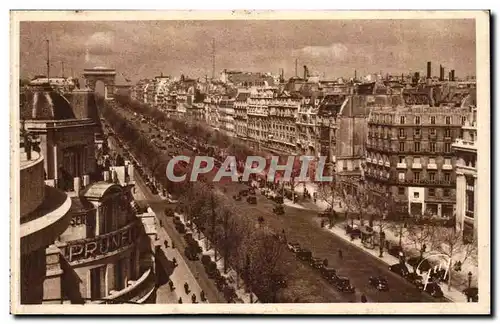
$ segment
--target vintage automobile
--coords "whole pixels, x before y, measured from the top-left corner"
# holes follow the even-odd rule
[[[277,214],[278,215],[283,215],[285,213],[283,205],[279,204],[281,205],[276,205],[273,209],[273,213]]]
[[[355,293],[355,288],[351,285],[350,280],[346,277],[338,277],[334,284],[337,289],[338,290],[342,292]]]
[[[431,282],[425,286],[425,287],[424,291],[432,296],[432,297],[437,298],[442,298],[444,295],[441,288],[437,283]]]
[[[245,196],[243,197],[248,196],[248,192],[249,194],[248,190],[240,190],[239,193],[240,196]]]
[[[312,252],[306,249],[302,249],[296,253],[297,258],[303,261],[309,261],[312,257]]]
[[[417,269],[417,268],[421,271],[426,272],[430,270],[431,269],[431,265],[428,260],[417,256],[413,257],[410,257],[407,261],[407,263],[415,269]]]
[[[423,280],[422,276],[421,276],[416,273],[412,272],[407,274],[406,277],[407,280],[420,290],[422,290],[424,287]]]
[[[328,282],[332,283],[336,282],[337,278],[337,273],[335,269],[333,268],[323,267],[321,270],[321,276],[327,280]]]
[[[389,289],[387,279],[383,277],[379,276],[370,276],[369,279],[369,284],[377,289],[377,290],[382,291],[388,291]]]
[[[324,259],[314,257],[310,259],[309,264],[312,268],[320,270],[321,269],[324,267],[324,262],[323,264]]]
[[[301,248],[300,249],[300,245],[297,243],[287,243],[287,245],[288,249],[294,253],[295,253],[299,252]]]
[[[395,273],[403,277],[407,277],[409,273],[409,271],[405,264],[397,263],[392,265],[389,268],[390,271]]]
[[[278,204],[283,204],[284,202],[283,196],[279,195],[275,197],[274,196],[274,201]]]
[[[189,260],[194,261],[199,259],[198,256],[197,252],[194,246],[192,246],[188,245],[185,249],[185,252],[184,250],[185,255]]]

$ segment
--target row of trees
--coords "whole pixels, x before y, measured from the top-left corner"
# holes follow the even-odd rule
[[[205,237],[212,243],[216,252],[216,261],[222,257],[224,261],[224,273],[231,267],[244,279],[246,284],[259,298],[263,302],[276,302],[277,294],[279,290],[277,278],[285,277],[285,271],[282,267],[282,254],[284,246],[273,232],[256,219],[246,218],[243,213],[238,213],[235,205],[228,197],[218,192],[209,184],[202,182],[194,182],[185,187],[185,191],[179,201],[179,207],[189,222],[195,224],[200,238]]]
[[[107,106],[102,111],[103,115],[114,129],[127,144],[146,169],[163,185],[170,191],[179,196],[179,208],[188,220],[196,224],[200,238],[205,236],[214,245],[215,251],[220,251],[216,258],[223,257],[225,272],[230,267],[234,268],[244,279],[247,287],[263,302],[276,302],[277,296],[279,290],[277,278],[286,278],[286,273],[282,267],[282,253],[284,246],[277,238],[275,234],[261,222],[244,217],[242,213],[237,213],[233,202],[223,194],[219,193],[210,185],[204,182],[187,182],[180,184],[171,185],[165,175],[166,164],[169,157],[156,148],[145,135],[136,129],[117,111],[111,107]],[[179,128],[182,122],[173,120],[165,122],[174,125],[173,129]],[[236,150],[241,149],[238,145],[233,145]]]

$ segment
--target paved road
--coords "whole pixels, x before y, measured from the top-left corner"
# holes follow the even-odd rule
[[[235,202],[245,215],[264,215],[265,223],[278,231],[284,229],[288,242],[296,242],[312,251],[315,257],[328,259],[330,267],[334,267],[340,275],[344,275],[350,278],[357,290],[365,294],[370,301],[383,302],[445,302],[445,299],[436,299],[418,290],[404,279],[389,271],[387,264],[368,254],[359,248],[348,243],[320,226],[320,220],[315,212],[304,209],[299,209],[285,206],[285,215],[275,215],[271,210],[276,204],[262,195],[257,194],[258,205],[251,205],[243,201]],[[386,292],[380,292],[368,285],[368,279],[369,275],[381,275],[388,279],[390,291]],[[228,195],[233,195],[247,186],[241,184],[225,184]],[[338,259],[338,249],[343,250],[343,260]]]
[[[330,266],[336,268],[339,274],[349,277],[357,290],[357,296],[340,293],[334,289],[313,270],[306,265],[298,261],[291,252],[285,251],[285,263],[290,269],[289,286],[295,287],[289,291],[300,291],[306,287],[308,292],[313,292],[311,296],[294,296],[302,302],[348,302],[359,301],[359,293],[367,295],[369,301],[380,302],[444,302],[445,300],[434,299],[418,290],[405,280],[389,271],[386,264],[329,232],[320,228],[319,221],[314,212],[289,207],[285,207],[286,211],[284,215],[276,215],[272,213],[274,203],[259,194],[257,205],[248,205],[245,200],[236,203],[238,212],[242,217],[257,217],[264,214],[265,223],[277,232],[285,230],[288,240],[300,243],[304,247],[309,248],[315,257],[327,258]],[[367,281],[370,275],[383,275],[389,280],[390,292],[380,292],[369,286]],[[172,236],[176,245],[184,243],[174,228],[171,220],[166,221],[166,229]],[[224,185],[228,190],[226,194],[230,197],[246,186],[241,184],[225,183]],[[154,210],[164,219],[162,202],[159,206],[155,206]],[[344,257],[342,261],[338,259],[337,249],[342,249]],[[195,262],[192,268],[198,266],[204,275],[204,269],[199,262]]]

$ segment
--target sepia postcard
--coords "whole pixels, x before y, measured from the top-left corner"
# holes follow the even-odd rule
[[[11,314],[491,314],[490,217],[490,49],[489,11],[11,11]]]

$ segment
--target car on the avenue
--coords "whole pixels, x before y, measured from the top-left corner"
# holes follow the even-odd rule
[[[444,296],[443,292],[441,288],[438,284],[434,282],[430,282],[425,286],[424,291],[432,296],[432,297],[437,298],[441,298]]]
[[[335,282],[334,284],[337,289],[338,290],[342,292],[355,293],[355,287],[351,284],[349,279],[346,277],[338,277]]]
[[[393,256],[397,258],[400,258],[402,255],[404,258],[404,252],[402,248],[398,245],[393,245],[388,249],[388,253]]]
[[[283,215],[285,213],[284,208],[282,204],[278,204],[280,205],[276,205],[273,209],[273,213],[277,214],[278,215]]]
[[[405,276],[407,281],[408,281],[411,283],[420,290],[422,290],[424,287],[423,281],[424,283],[424,281],[421,275],[416,274],[418,273],[412,272],[410,273],[409,273]]]
[[[312,257],[312,252],[310,250],[304,249],[302,249],[296,253],[297,258],[303,261],[309,261]]]
[[[310,259],[309,264],[312,268],[317,269],[322,269],[324,266],[324,260],[320,258],[314,257]]]
[[[194,246],[188,245],[185,249],[184,254],[185,252],[185,255],[189,260],[194,261],[199,259]]]
[[[395,273],[403,277],[408,277],[406,276],[410,273],[406,265],[399,263],[398,263],[391,265],[389,268],[390,271]]]
[[[370,276],[369,279],[369,284],[374,287],[378,290],[381,291],[385,291],[389,290],[387,279],[381,276]]]
[[[248,196],[248,190],[240,190],[239,193],[239,195],[244,197]]]
[[[323,267],[321,270],[321,276],[329,282],[332,283],[336,282],[337,278],[337,273],[336,269],[327,267]]]

